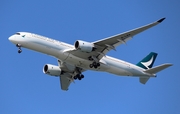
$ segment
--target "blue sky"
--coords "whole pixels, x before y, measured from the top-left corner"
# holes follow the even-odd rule
[[[179,114],[180,110],[180,72],[178,72],[180,67],[179,55],[180,38],[179,40],[180,32],[180,13],[180,2],[177,0],[153,0],[149,1],[139,0],[134,1],[128,0],[93,0],[89,1],[85,0],[70,1],[60,0],[49,1],[39,0],[16,0],[12,1],[1,1],[0,14],[0,31],[1,43],[0,48],[1,52],[0,83],[0,114],[40,114],[38,113],[47,114],[64,113],[69,114],[75,113],[84,114],[101,113],[105,114],[114,113],[141,114],[141,113],[152,114],[170,114]],[[155,21],[163,17],[167,17],[164,22],[136,36],[125,45],[118,46],[117,51],[109,51],[108,55],[136,64],[139,61],[150,52],[154,51],[159,54],[154,65],[158,65],[167,62],[175,65],[159,73],[157,78],[150,79],[146,85],[140,84],[138,78],[124,77],[119,77],[111,74],[89,71],[84,73],[85,77],[82,81],[78,81],[70,86],[69,91],[65,92],[60,89],[59,79],[54,77],[43,74],[42,70],[44,63],[57,64],[56,59],[24,48],[22,54],[17,54],[17,47],[8,41],[8,37],[16,32],[21,31],[31,32],[72,44],[77,40],[94,41],[114,35]]]

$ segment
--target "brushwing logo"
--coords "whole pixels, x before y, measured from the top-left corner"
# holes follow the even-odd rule
[[[153,55],[152,57],[149,61],[145,62],[141,62],[141,64],[142,64],[148,69],[150,68],[148,67],[152,64],[154,57]]]

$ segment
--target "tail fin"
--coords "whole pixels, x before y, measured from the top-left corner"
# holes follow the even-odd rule
[[[158,54],[154,52],[152,52],[148,55],[138,63],[136,65],[142,68],[147,69],[152,68],[153,65],[156,58]]]

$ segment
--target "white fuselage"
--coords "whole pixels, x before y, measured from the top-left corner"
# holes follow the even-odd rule
[[[68,53],[68,50],[72,50],[75,49],[74,46],[66,43],[55,40],[45,37],[31,33],[23,32],[20,33],[24,35],[11,35],[13,36],[9,37],[9,40],[15,44],[21,44],[22,47],[30,49],[36,51],[53,56],[54,57],[69,64],[82,68],[86,70],[92,70],[108,72],[114,74],[124,76],[148,76],[146,77],[153,76],[153,77],[156,75],[152,74],[149,74],[144,72],[144,69],[133,64],[114,58],[113,57],[105,56],[100,60],[100,64],[102,64],[97,69],[93,68],[90,68],[89,66],[92,62],[92,61],[75,56],[70,53]]]

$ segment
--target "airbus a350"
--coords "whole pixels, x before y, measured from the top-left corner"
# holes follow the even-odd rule
[[[134,36],[137,34],[142,32],[162,22],[166,18],[162,18],[162,19],[138,28],[116,35],[100,40],[93,42],[88,42],[80,40],[75,41],[74,45],[72,45],[59,41],[46,37],[32,33],[26,32],[18,32],[8,38],[10,41],[17,46],[18,50],[18,54],[22,52],[22,47],[39,52],[50,55],[56,58],[58,65],[46,64],[43,68],[44,73],[49,75],[59,77],[61,85],[61,90],[68,90],[70,83],[77,79],[81,81],[84,77],[83,72],[90,70],[106,72],[114,74],[118,76],[126,76],[139,77],[140,83],[144,84],[152,77],[156,77],[156,73],[172,65],[168,63],[153,67],[154,62],[158,54],[154,52],[149,53],[146,57],[136,64],[132,64],[128,62],[105,55],[111,50],[115,50],[118,45],[124,44]]]

